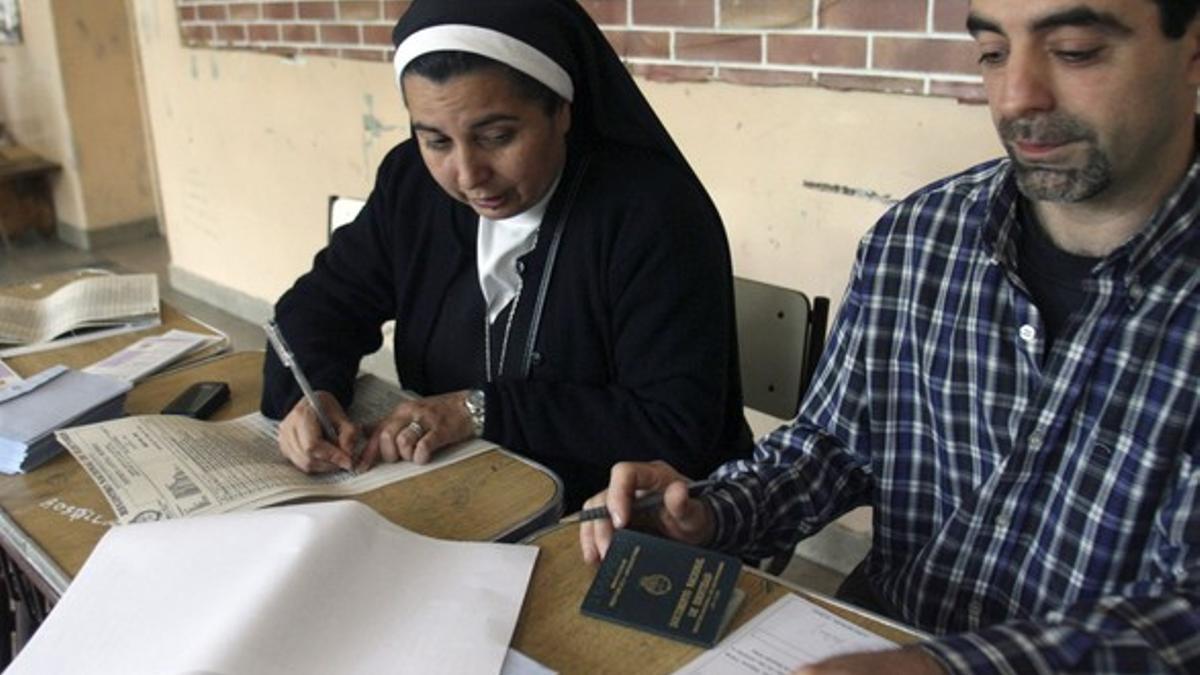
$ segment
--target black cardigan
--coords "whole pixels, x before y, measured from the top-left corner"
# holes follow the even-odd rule
[[[444,193],[429,176],[411,140],[390,151],[379,170],[375,188],[356,221],[337,230],[328,246],[276,306],[276,317],[316,389],[328,390],[347,406],[360,359],[381,346],[380,324],[396,318],[395,361],[402,385],[427,396],[477,386],[487,393],[485,438],[549,466],[564,480],[568,510],[606,485],[611,465],[617,461],[663,459],[690,476],[703,476],[725,460],[750,454],[751,440],[742,412],[728,244],[714,208],[692,179],[670,163],[648,153],[626,148],[572,152],[540,229],[536,249],[523,258],[523,282],[502,377],[484,383],[483,302],[476,278],[475,249],[476,214]],[[268,349],[262,404],[263,413],[276,419],[286,414],[301,394],[288,373]],[[492,327],[493,359],[498,357],[508,310]],[[549,257],[551,277],[543,279]]]

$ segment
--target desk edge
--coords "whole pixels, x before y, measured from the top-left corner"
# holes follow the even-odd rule
[[[42,580],[53,593],[56,599],[61,597],[69,585],[70,578],[27,533],[22,530],[4,509],[0,506],[0,538],[5,546],[15,553],[14,560],[29,565],[35,573],[34,578]]]

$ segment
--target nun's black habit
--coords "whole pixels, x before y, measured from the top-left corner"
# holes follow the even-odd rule
[[[308,271],[278,302],[275,315],[315,388],[329,391],[347,406],[360,359],[381,345],[380,324],[396,319],[395,362],[403,386],[428,395],[480,387],[487,394],[484,438],[550,466],[564,481],[569,510],[607,485],[610,467],[617,461],[663,459],[690,476],[702,476],[728,458],[748,455],[751,441],[742,412],[728,247],[721,221],[709,197],[595,24],[573,0],[416,0],[394,29],[395,43],[433,25],[460,24],[491,28],[539,49],[567,72],[574,87],[567,164],[541,225],[535,249],[521,260],[522,293],[510,332],[492,329],[492,359],[505,352],[501,374],[485,382],[484,303],[476,273],[476,213],[443,192],[427,171],[414,140],[402,142],[385,157],[365,208],[354,222],[339,229]],[[285,416],[301,395],[287,370],[268,352],[261,410],[275,419]],[[507,310],[492,326],[506,325]],[[507,350],[498,343],[508,333]]]

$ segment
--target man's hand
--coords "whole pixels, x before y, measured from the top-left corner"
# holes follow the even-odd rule
[[[909,647],[903,649],[853,654],[836,657],[794,671],[792,675],[876,675],[884,672],[890,675],[945,675],[945,671],[925,650],[915,647]]]
[[[711,539],[713,526],[711,513],[705,503],[688,497],[687,483],[688,479],[666,463],[657,461],[649,463],[621,462],[612,468],[609,488],[586,501],[583,508],[607,506],[612,520],[602,519],[582,522],[580,532],[580,541],[583,557],[590,564],[598,563],[604,556],[610,544],[614,529],[625,527],[633,518],[633,502],[637,496],[654,491],[664,491],[663,507],[650,516],[651,527],[671,538],[693,544],[703,544]]]
[[[297,467],[306,473],[322,473],[352,468],[351,454],[359,433],[357,426],[350,421],[335,396],[325,391],[316,391],[316,395],[324,412],[334,426],[338,436],[336,444],[325,440],[316,413],[303,397],[280,423],[278,443],[281,453]]]
[[[405,402],[396,407],[389,416],[376,423],[359,465],[360,469],[370,468],[377,460],[390,463],[404,460],[422,464],[427,463],[437,451],[451,444],[469,439],[474,436],[474,425],[465,404],[466,390],[451,393]]]

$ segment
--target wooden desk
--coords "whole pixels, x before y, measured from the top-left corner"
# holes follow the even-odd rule
[[[579,524],[573,523],[554,526],[525,541],[539,546],[540,552],[511,646],[559,673],[670,673],[702,654],[703,649],[634,629],[583,616],[578,610],[595,574],[595,569],[583,562],[578,542]],[[830,599],[804,591],[752,568],[744,567],[737,585],[746,595],[729,628],[733,631],[784,594],[795,592],[886,638],[901,644],[914,644],[920,637],[900,626]]]
[[[540,466],[502,450],[491,450],[463,461],[355,497],[389,519],[413,531],[438,538],[468,540],[497,540],[518,538],[557,520],[560,514],[562,489],[557,477]],[[111,524],[114,515],[99,489],[73,457],[66,453],[26,475],[0,476],[0,507],[10,517],[10,528],[0,523],[0,545],[49,600],[56,600]],[[230,419],[259,409],[263,352],[240,352],[137,385],[130,393],[125,407],[130,414],[154,413],[190,383],[205,380],[228,381],[232,398],[212,419]],[[48,561],[61,570],[58,580],[53,569],[37,559],[40,550]]]
[[[53,365],[62,364],[72,368],[83,368],[145,337],[164,333],[172,329],[178,329],[204,334],[221,334],[216,329],[190,318],[163,301],[160,311],[161,324],[153,327],[20,356],[5,357],[4,361],[23,377],[27,377]],[[90,274],[87,270],[48,275],[33,282],[0,287],[0,294],[21,298],[36,299],[46,296],[71,281]]]

